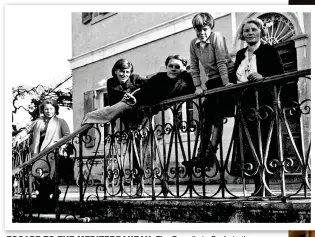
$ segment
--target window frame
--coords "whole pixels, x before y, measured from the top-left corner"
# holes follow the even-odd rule
[[[82,12],[81,16],[82,24],[85,25],[86,25],[91,22],[91,21],[93,17],[93,13],[91,12]]]
[[[117,12],[99,12],[98,13],[95,17],[95,15],[97,12],[93,12],[92,16],[91,25],[95,24],[110,17],[112,17],[112,16],[117,14]]]

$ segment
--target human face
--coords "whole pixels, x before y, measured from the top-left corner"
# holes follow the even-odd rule
[[[126,82],[129,78],[131,74],[131,68],[126,68],[128,69],[117,69],[115,72],[115,73],[117,77],[120,82]]]
[[[53,105],[49,104],[45,104],[44,109],[44,116],[47,118],[52,118],[55,114],[56,110],[55,112],[55,107]]]
[[[252,23],[249,23],[245,25],[243,29],[243,35],[246,42],[250,45],[254,45],[260,41],[261,33],[261,31],[256,24]]]
[[[199,28],[194,28],[197,38],[201,41],[204,42],[208,39],[210,35],[212,30],[211,30],[210,26],[206,25],[207,26],[203,26]]]
[[[183,64],[180,60],[176,59],[171,59],[171,61],[170,59],[166,68],[167,72],[167,76],[172,79],[176,78],[180,72],[182,72],[185,68]]]

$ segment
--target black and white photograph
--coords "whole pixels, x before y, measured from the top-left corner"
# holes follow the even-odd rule
[[[54,223],[57,230],[59,223],[78,224],[102,223],[105,230],[111,224],[137,223],[137,229],[153,224],[180,225],[195,229],[191,224],[208,223],[206,229],[217,223],[248,225],[256,223],[281,224],[311,224],[311,29],[312,7],[277,6],[221,7],[208,6],[177,8],[173,6],[136,8],[120,7],[80,7],[80,11],[52,6],[50,11],[32,6],[11,6],[6,9],[6,80],[10,81],[11,98],[6,96],[12,113],[12,129],[7,123],[6,130],[12,133],[12,163],[6,166],[6,208],[12,218],[6,221],[13,230],[33,224]],[[36,17],[28,13],[29,8],[38,13]],[[44,23],[34,26],[41,18]],[[62,55],[63,60],[53,58]]]

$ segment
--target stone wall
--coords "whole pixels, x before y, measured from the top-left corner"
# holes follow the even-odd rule
[[[89,201],[81,208],[78,201],[67,202],[59,205],[61,217],[60,222],[88,222],[111,223],[173,223],[177,222],[184,223],[310,223],[310,204],[309,200],[283,203],[275,200],[265,201],[262,200],[250,201],[243,199],[223,201],[206,199],[200,200],[175,199],[177,200],[147,200],[140,199],[136,200],[116,200],[94,201]],[[55,215],[49,214],[39,215],[35,214],[32,222],[58,222],[54,219]],[[23,203],[19,200],[14,200],[13,209],[21,211]],[[28,218],[23,218],[14,214],[16,222],[28,222]],[[28,213],[26,209],[23,213]],[[81,217],[78,216],[81,212]]]

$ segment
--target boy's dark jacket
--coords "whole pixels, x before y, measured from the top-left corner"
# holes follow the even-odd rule
[[[135,96],[139,105],[151,105],[159,103],[164,100],[176,97],[187,94],[194,93],[195,89],[192,79],[191,75],[187,71],[183,71],[176,78],[172,79],[168,77],[166,72],[160,72],[150,78],[143,86],[140,91],[136,92]]]
[[[191,75],[187,71],[183,71],[174,79],[169,78],[166,72],[160,72],[156,74],[149,79],[144,79],[136,74],[132,74],[126,84],[122,85],[119,82],[117,78],[112,78],[108,79],[107,86],[108,93],[109,105],[115,104],[122,100],[125,93],[131,93],[140,87],[141,89],[133,95],[136,97],[138,106],[145,105],[151,105],[156,104],[166,99],[175,97],[191,93],[194,93],[195,89],[192,79]]]

